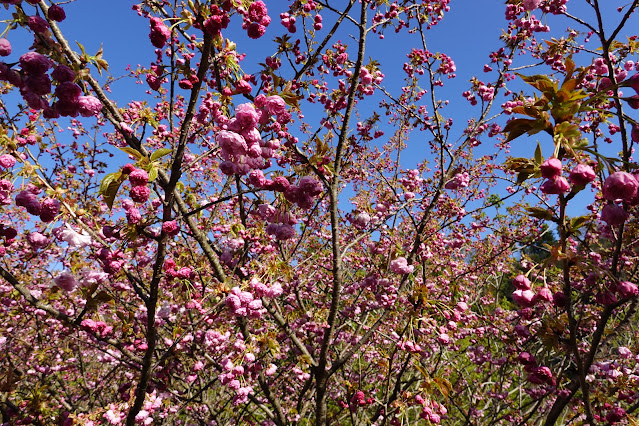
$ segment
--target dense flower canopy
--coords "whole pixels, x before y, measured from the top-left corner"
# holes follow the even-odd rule
[[[3,424],[329,425],[476,424],[627,424],[639,411],[639,346],[637,342],[639,167],[633,154],[639,138],[639,69],[636,0],[614,7],[597,0],[505,0],[493,22],[503,30],[477,68],[468,70],[436,35],[461,8],[482,8],[481,3],[445,0],[142,1],[132,4],[109,3],[144,38],[119,47],[141,46],[139,64],[114,71],[108,51],[70,42],[82,2],[0,0],[6,28],[0,35],[0,356],[0,419]],[[472,33],[457,38],[475,48]]]

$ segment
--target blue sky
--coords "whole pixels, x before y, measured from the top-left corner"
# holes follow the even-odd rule
[[[499,36],[506,25],[504,0],[456,0],[451,2],[451,10],[441,23],[428,32],[427,44],[431,51],[447,53],[455,62],[457,67],[457,78],[446,81],[446,86],[439,94],[440,98],[450,100],[450,104],[443,113],[452,117],[456,123],[450,140],[455,141],[461,134],[466,120],[477,113],[478,108],[472,108],[460,93],[469,88],[469,79],[476,74],[481,79],[490,80],[482,71],[484,64],[489,62],[488,54],[499,47]],[[148,20],[140,17],[130,7],[135,3],[130,0],[78,0],[64,5],[68,19],[59,25],[74,47],[76,39],[84,45],[88,53],[94,53],[103,45],[105,59],[109,62],[111,74],[115,77],[126,75],[125,69],[129,64],[134,69],[139,64],[147,66],[156,58],[148,38],[149,28]],[[253,72],[257,69],[251,65],[263,61],[266,55],[274,51],[271,37],[282,33],[278,8],[287,5],[288,1],[266,1],[273,20],[264,37],[257,43],[247,38],[239,20],[235,18],[223,35],[238,42],[238,51],[247,53],[244,67],[246,72]],[[401,36],[395,39],[392,33],[387,33],[386,39],[380,42],[373,36],[367,48],[367,56],[382,58],[382,68],[386,73],[385,84],[393,89],[402,85],[401,64],[406,61],[406,55],[412,46]],[[120,106],[131,100],[137,100],[145,97],[146,85],[135,85],[131,79],[122,79],[112,85],[113,97]],[[10,33],[9,38],[14,47],[14,53],[8,58],[8,62],[16,61],[21,52],[25,52],[31,43],[31,36],[24,31],[18,30]],[[516,140],[513,146],[513,155],[532,156],[537,137]],[[591,8],[582,0],[571,0],[568,4],[570,13],[592,21],[593,15]],[[609,0],[604,21],[609,28],[621,17],[616,11],[617,6],[626,4],[618,0]],[[566,23],[555,26],[556,17],[548,16],[547,23],[560,34],[565,30]],[[352,27],[334,37],[347,41]],[[545,157],[550,153],[551,141],[542,142]],[[331,18],[329,12],[324,12],[326,33]],[[482,149],[491,149],[493,142],[489,140]],[[0,9],[0,18],[8,17],[5,9]],[[25,9],[28,13],[35,9],[25,3]],[[423,153],[417,153],[413,161],[423,157]],[[415,166],[408,159],[407,167]]]

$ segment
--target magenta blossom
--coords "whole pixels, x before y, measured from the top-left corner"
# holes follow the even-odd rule
[[[522,274],[518,274],[512,281],[515,288],[521,290],[530,290],[531,288],[531,282],[527,277]]]
[[[553,179],[549,179],[541,185],[540,190],[543,193],[551,195],[556,194],[562,194],[570,190],[570,185],[565,178],[560,176]]]
[[[16,160],[12,155],[8,154],[3,154],[1,155],[0,156],[0,168],[6,169],[10,169],[11,168],[15,165],[16,161]]]
[[[1,38],[0,41],[0,56],[7,56],[11,54],[12,48],[11,43],[5,38]]]
[[[562,162],[558,159],[553,157],[543,162],[540,166],[541,173],[543,178],[549,179],[553,179],[561,175],[562,167]]]
[[[619,171],[609,175],[604,184],[602,190],[603,195],[605,199],[613,201],[620,199],[624,201],[631,201],[635,196],[639,188],[639,183],[635,177],[631,174],[623,171]]]
[[[74,277],[70,272],[64,271],[54,279],[55,285],[65,291],[69,292],[73,290],[78,284]]]
[[[52,20],[57,22],[61,22],[66,19],[66,14],[63,8],[58,5],[53,5],[49,8],[48,13],[48,17]]]
[[[590,166],[583,164],[579,164],[574,167],[570,174],[568,178],[574,185],[580,186],[584,186],[593,181],[596,177],[594,170]]]
[[[601,215],[601,219],[605,222],[610,226],[616,226],[620,225],[625,222],[628,218],[628,214],[623,207],[613,204],[607,204],[602,210]]]
[[[406,257],[399,257],[394,260],[390,261],[389,268],[392,272],[399,274],[408,274],[414,271],[414,265],[408,265]]]
[[[535,293],[531,290],[523,290],[519,289],[514,291],[512,295],[514,302],[523,307],[529,307],[535,304],[534,303]]]

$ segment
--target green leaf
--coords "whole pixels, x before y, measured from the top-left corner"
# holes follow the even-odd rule
[[[570,220],[570,228],[573,232],[580,228],[589,221],[592,217],[591,215],[587,215],[585,216],[581,216],[575,217]]]
[[[142,159],[144,156],[137,150],[133,148],[129,147],[120,147],[119,149],[128,154],[134,157],[138,160]]]
[[[544,93],[549,93],[554,94],[557,89],[557,84],[548,77],[543,75],[524,76],[520,74],[516,74],[519,76],[527,83]]]
[[[539,142],[538,141],[537,147],[535,151],[535,161],[539,166],[543,161],[543,159],[541,147]]]
[[[103,179],[101,183],[99,192],[103,197],[105,202],[111,210],[120,185],[127,179],[121,172],[116,172],[108,175]]]
[[[529,215],[535,218],[546,220],[551,220],[553,219],[553,215],[551,211],[547,209],[538,207],[525,207],[525,209]]]
[[[151,182],[157,179],[158,175],[158,168],[154,166],[152,166],[148,172],[149,176],[149,181]]]
[[[172,149],[168,148],[162,148],[155,151],[151,154],[150,161],[154,161],[163,157],[171,153],[172,153]]]
[[[122,174],[119,170],[118,172],[111,173],[105,176],[102,181],[100,185],[99,193],[104,194],[107,190],[108,186],[115,180],[119,180],[121,178]]]

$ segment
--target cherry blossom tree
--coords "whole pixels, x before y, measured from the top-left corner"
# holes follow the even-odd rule
[[[289,2],[144,0],[133,5],[112,4],[149,31],[146,45],[153,61],[125,71],[140,90],[120,93],[106,53],[71,44],[66,35],[73,5],[42,0],[1,0],[6,27],[0,39],[0,267],[2,298],[0,308],[0,414],[4,424],[274,424],[612,424],[628,422],[639,411],[639,347],[637,339],[639,173],[633,154],[639,128],[633,109],[639,109],[636,21],[637,0],[616,6],[595,0],[506,0],[502,35],[460,92],[455,58],[431,48],[434,33],[458,7],[483,7],[445,0],[297,0]],[[15,37],[28,32],[34,41],[26,51],[16,51]],[[402,49],[403,64],[387,60],[383,49]],[[471,117],[467,122],[452,105],[462,105]]]

